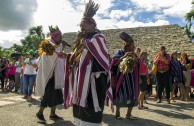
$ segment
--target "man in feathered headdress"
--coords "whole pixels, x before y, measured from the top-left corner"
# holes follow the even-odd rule
[[[128,107],[128,110],[126,115],[126,119],[137,119],[131,115],[132,110],[134,105],[138,104],[137,103],[138,97],[139,74],[139,59],[137,58],[138,56],[134,53],[135,45],[133,38],[128,34],[126,32],[122,32],[119,37],[123,40],[124,44],[124,48],[123,50],[119,50],[113,55],[112,64],[112,69],[111,67],[112,73],[112,78],[116,78],[111,82],[115,82],[116,83],[112,84],[114,92],[114,102],[116,105],[116,113],[115,117],[116,119],[120,119],[120,107]],[[126,65],[122,62],[126,62],[127,66],[123,66],[123,64]],[[123,67],[125,67],[124,71],[122,71]],[[127,61],[127,58],[132,59]]]
[[[45,40],[41,43],[41,48],[39,49],[43,52],[40,56],[39,64],[37,73],[36,86],[36,94],[40,96],[42,98],[39,111],[36,115],[39,120],[44,122],[45,120],[44,115],[43,117],[43,112],[46,107],[50,107],[51,108],[50,119],[63,119],[55,114],[56,106],[63,103],[63,96],[62,89],[64,86],[64,63],[65,63],[64,59],[64,55],[62,51],[64,47],[62,47],[62,34],[58,27],[53,28],[52,26],[49,26],[50,33],[51,37],[51,41]]]
[[[110,76],[110,69],[108,51],[106,44],[106,40],[104,35],[100,31],[96,29],[97,25],[93,17],[98,9],[98,3],[97,5],[91,0],[90,0],[85,9],[84,16],[82,19],[80,24],[81,30],[78,34],[78,39],[81,44],[76,44],[75,50],[73,54],[75,57],[74,62],[71,66],[70,70],[66,74],[66,79],[69,79],[65,81],[64,96],[64,107],[67,108],[73,103],[73,115],[75,118],[75,124],[78,126],[101,126],[103,109],[104,109],[104,103],[106,95],[111,96],[112,89],[108,87],[108,83]],[[80,54],[80,58],[77,53],[81,51],[76,51],[82,49]],[[68,57],[67,60],[68,62]]]

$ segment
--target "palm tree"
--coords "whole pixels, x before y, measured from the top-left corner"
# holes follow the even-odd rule
[[[190,22],[188,26],[186,23],[186,26],[183,26],[182,29],[184,29],[188,36],[190,38],[192,35],[191,29],[192,25]]]
[[[35,51],[38,50],[40,42],[45,39],[45,35],[44,35],[42,26],[35,26],[37,27],[32,27],[28,30],[28,34],[25,38],[20,40],[20,43],[21,41],[23,47],[22,48],[22,54],[24,54],[30,50],[31,50],[31,49]]]
[[[31,27],[29,30],[29,35],[32,36],[37,36],[43,39],[45,38],[45,35],[43,33],[43,29],[41,25],[36,27]]]
[[[187,13],[185,17],[186,21],[192,22],[191,21],[193,20],[194,16],[194,2],[193,0],[191,4],[193,5],[192,8],[189,13]]]

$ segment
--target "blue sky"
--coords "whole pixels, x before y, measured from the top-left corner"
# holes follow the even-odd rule
[[[58,25],[62,32],[77,32],[79,29],[79,23],[82,17],[84,7],[88,0],[24,0],[17,0],[17,2],[14,0],[7,1],[3,1],[0,6],[0,45],[6,47],[10,46],[14,43],[19,43],[20,39],[24,37],[27,33],[28,29],[33,26],[42,25],[46,34],[48,31],[48,25]],[[185,14],[191,10],[191,4],[192,0],[93,0],[101,5],[97,13],[94,17],[97,23],[97,27],[102,30],[107,29],[124,28],[139,27],[156,26],[174,24],[178,24],[183,27],[187,22],[184,19]]]

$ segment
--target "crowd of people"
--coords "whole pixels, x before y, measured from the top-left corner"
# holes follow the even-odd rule
[[[35,86],[36,75],[37,71],[37,60],[35,56],[35,52],[32,50],[30,50],[27,55],[25,59],[24,58],[23,56],[16,57],[12,57],[11,60],[9,60],[4,57],[0,58],[0,68],[1,88],[3,92],[6,91],[13,91],[17,92],[19,91],[21,95],[24,95],[24,98],[31,100],[32,100],[32,97],[31,97],[33,90]]]
[[[46,122],[43,113],[46,107],[51,107],[50,119],[63,119],[55,113],[57,105],[64,104],[64,108],[67,109],[71,106],[73,107],[73,114],[76,126],[101,126],[104,107],[105,104],[109,105],[113,112],[113,105],[116,105],[115,118],[117,119],[121,119],[120,112],[120,107],[127,107],[126,117],[124,118],[133,120],[138,118],[132,116],[133,107],[138,106],[138,110],[150,109],[143,104],[147,102],[147,97],[153,94],[153,85],[156,84],[156,96],[158,99],[157,103],[161,103],[165,95],[168,104],[175,102],[175,97],[180,97],[181,100],[188,101],[193,97],[191,87],[194,86],[194,62],[188,56],[186,52],[180,52],[176,51],[171,54],[167,54],[166,47],[162,46],[152,61],[149,59],[146,50],[142,51],[138,47],[135,52],[135,43],[133,39],[128,33],[124,32],[120,33],[118,36],[124,44],[124,48],[117,51],[113,56],[109,56],[105,36],[96,27],[97,24],[93,18],[99,6],[90,0],[86,7],[83,17],[80,24],[81,30],[77,35],[77,39],[72,52],[66,53],[63,50],[67,44],[66,42],[62,41],[62,34],[58,27],[49,27],[51,38],[49,41],[43,41],[42,48],[42,52],[39,57],[36,57],[34,50],[30,50],[25,59],[23,56],[17,57],[13,57],[10,61],[3,57],[0,60],[0,69],[1,87],[2,91],[10,91],[14,90],[16,92],[20,91],[20,94],[26,99],[32,100],[33,89],[41,98],[40,107],[36,115],[39,120]]]

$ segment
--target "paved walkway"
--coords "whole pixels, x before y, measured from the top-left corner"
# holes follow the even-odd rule
[[[105,109],[103,119],[103,126],[168,126],[172,125],[181,126],[193,126],[194,124],[194,102],[184,102],[179,100],[175,103],[169,105],[164,101],[160,104],[156,104],[156,100],[152,98],[148,99],[149,105],[148,104],[149,110],[138,110],[136,106],[132,113],[132,114],[140,119],[136,120],[115,120],[114,118],[114,114],[111,113],[109,108],[105,107]],[[58,108],[57,113],[65,119],[61,121],[56,121],[56,122],[49,120],[49,109],[46,109],[44,114],[47,121],[46,124],[44,124],[38,123],[35,114],[38,110],[38,107],[40,103],[40,101],[38,97],[33,97],[36,99],[32,101],[27,101],[20,95],[12,93],[2,93],[0,90],[0,125],[3,126],[45,126],[43,125],[50,126],[74,126],[73,122],[72,109],[64,110],[62,105],[58,106]],[[121,116],[125,118],[125,116],[127,109],[122,107],[121,112]]]

